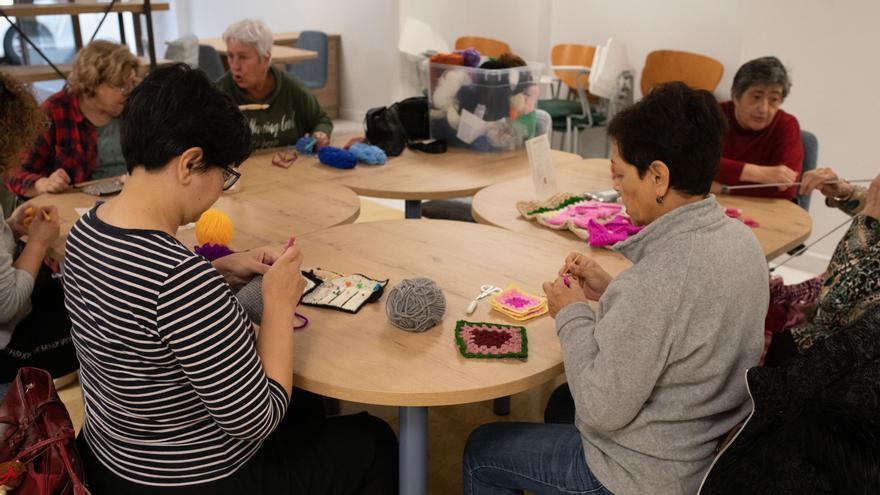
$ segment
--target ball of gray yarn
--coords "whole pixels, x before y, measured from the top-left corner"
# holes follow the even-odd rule
[[[403,280],[389,292],[386,304],[386,314],[391,322],[396,326],[404,330],[414,332],[422,332],[436,325],[443,317],[446,305],[445,297],[437,284],[429,278],[415,278]]]

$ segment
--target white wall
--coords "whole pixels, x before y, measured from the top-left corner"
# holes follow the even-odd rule
[[[397,0],[352,1],[348,0],[301,0],[294,2],[279,0],[264,0],[248,2],[203,0],[176,0],[178,4],[187,3],[188,15],[181,15],[179,30],[181,34],[192,33],[200,37],[218,36],[234,21],[248,17],[260,18],[275,31],[298,31],[307,29],[320,30],[341,35],[340,73],[341,93],[341,117],[359,122],[369,108],[392,103],[398,62],[397,55],[398,9]]]
[[[875,0],[776,0],[769,2],[758,0],[745,0],[745,19],[741,61],[769,54],[777,55],[788,66],[793,83],[792,92],[784,104],[785,109],[797,116],[802,128],[817,134],[819,142],[819,166],[830,166],[847,178],[871,178],[880,173],[880,161],[876,156],[877,135],[880,130],[880,91],[877,86],[880,76],[877,50],[880,45],[880,33],[875,26],[880,14],[880,3]],[[826,207],[818,193],[814,193],[810,212],[814,221],[812,238],[817,238],[845,220],[846,215]],[[844,229],[822,242],[811,251],[821,255],[830,256]]]
[[[724,74],[715,95],[722,99],[728,96],[733,74],[738,66],[743,37],[744,9],[741,1],[717,0],[670,0],[659,2],[647,0],[617,0],[613,2],[598,0],[552,0],[552,17],[550,31],[550,45],[565,43],[602,44],[610,37],[626,45],[628,59],[634,71],[637,92],[640,96],[639,77],[647,53],[659,49],[673,49],[699,53],[718,59],[724,66]]]

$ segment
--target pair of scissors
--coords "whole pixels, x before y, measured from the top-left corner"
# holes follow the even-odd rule
[[[499,287],[489,284],[485,284],[480,287],[481,293],[476,297],[472,300],[467,309],[467,314],[472,314],[475,310],[477,306],[478,301],[490,295],[500,293],[504,290]]]

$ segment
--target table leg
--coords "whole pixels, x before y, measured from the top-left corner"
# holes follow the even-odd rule
[[[399,446],[399,493],[410,495],[427,495],[427,489],[427,407],[409,407],[401,406],[399,410],[400,433]]]
[[[421,200],[405,200],[405,219],[417,219],[421,218]]]
[[[495,415],[502,416],[510,415],[511,397],[509,396],[505,396],[494,399],[493,404],[493,411]]]

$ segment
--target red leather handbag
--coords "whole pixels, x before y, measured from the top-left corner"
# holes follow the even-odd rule
[[[20,369],[0,407],[0,487],[0,495],[10,491],[12,495],[88,495],[88,491],[82,483],[82,465],[76,449],[74,429],[69,415],[54,387],[51,375],[44,370],[26,367]]]

